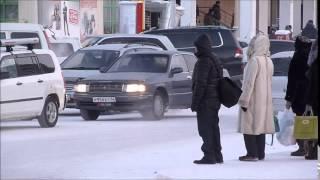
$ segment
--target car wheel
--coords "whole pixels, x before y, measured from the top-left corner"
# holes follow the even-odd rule
[[[162,94],[158,92],[158,93],[155,94],[153,99],[152,108],[141,112],[142,116],[146,119],[156,120],[160,120],[163,119],[165,111],[166,111],[166,106]]]
[[[39,123],[42,128],[54,127],[56,125],[58,118],[58,105],[56,99],[51,97],[48,97],[45,102],[42,112],[38,120]]]
[[[83,119],[88,121],[93,120],[97,120],[98,116],[99,118],[100,112],[100,111],[91,110],[81,109],[80,108],[80,112],[81,116]]]

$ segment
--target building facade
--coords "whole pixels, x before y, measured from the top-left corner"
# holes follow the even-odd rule
[[[65,36],[78,37],[82,39],[89,35],[104,34],[104,27],[105,23],[108,25],[114,23],[112,19],[104,18],[104,7],[108,10],[108,6],[112,0],[0,0],[0,22],[13,22],[42,24],[44,27],[48,27],[55,36]]]
[[[242,38],[249,39],[255,35],[258,31],[270,34],[271,29],[284,29],[288,25],[292,26],[293,37],[297,35],[302,31],[308,20],[313,20],[316,27],[318,27],[317,20],[317,16],[318,12],[317,7],[317,0],[257,0],[253,1],[239,0],[235,0],[238,1],[235,9],[239,9],[236,13],[236,17],[240,17],[239,19],[235,18],[236,22],[235,24],[238,24],[238,31],[237,35]]]
[[[120,11],[123,0],[0,0],[0,22],[15,22],[38,23],[52,28],[57,36],[76,36],[82,39],[87,35],[116,33],[120,32],[121,22],[119,21],[129,14]],[[313,20],[317,27],[317,16],[318,12],[317,7],[317,0],[220,0],[221,4],[221,24],[231,28],[237,29],[236,34],[239,38],[250,39],[259,31],[266,33],[270,33],[270,29],[284,29],[286,25],[292,25],[293,35],[299,34],[308,20]],[[190,26],[203,25],[203,20],[204,16],[217,0],[124,0],[130,2],[138,2],[143,4],[142,9],[142,15],[134,13],[129,16],[139,16],[142,20],[142,25],[141,30],[147,30],[151,28],[172,28],[178,26]],[[199,10],[199,16],[197,16],[197,6]]]

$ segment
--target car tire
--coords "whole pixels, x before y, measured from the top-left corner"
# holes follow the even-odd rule
[[[59,112],[58,104],[56,99],[52,97],[48,97],[45,102],[43,109],[40,116],[38,117],[38,121],[40,125],[40,127],[45,128],[54,127],[56,124],[58,120],[58,116]]]
[[[80,113],[82,118],[87,121],[96,120],[97,120],[100,114],[100,111],[91,110],[81,109],[80,108]]]
[[[164,114],[166,110],[166,107],[163,95],[159,92],[158,92],[153,96],[152,108],[147,110],[143,111],[140,112],[144,118],[145,119],[156,120],[160,120],[164,118]]]

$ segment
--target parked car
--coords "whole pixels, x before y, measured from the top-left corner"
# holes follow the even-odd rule
[[[242,76],[242,59],[243,53],[238,41],[234,36],[231,30],[223,27],[215,26],[199,26],[195,27],[183,27],[171,29],[152,30],[144,33],[149,34],[163,35],[167,36],[173,44],[177,50],[192,52],[195,53],[195,48],[194,43],[198,36],[206,32],[211,38],[213,44],[212,48],[212,52],[218,55],[221,60],[223,67],[227,70],[231,77],[239,80]]]
[[[79,108],[82,118],[86,120],[96,120],[101,112],[110,111],[118,111],[123,112],[134,111],[138,111],[147,119],[162,119],[167,108],[177,109],[190,108],[192,96],[192,74],[194,66],[197,60],[195,56],[189,52],[167,51],[154,51],[152,52],[140,52],[128,54],[119,58],[119,60],[105,73],[89,77],[78,82],[75,86],[75,93],[74,98],[76,103],[76,107]]]
[[[243,70],[247,62],[247,52],[249,44],[249,41],[251,40],[247,39],[238,38],[239,43],[241,48],[242,48],[243,54],[242,64],[242,68]]]
[[[103,35],[89,36],[83,41],[82,46],[82,47],[86,47],[90,46],[108,44],[140,44],[158,46],[165,50],[176,50],[174,46],[170,40],[165,36],[160,35],[156,35],[136,34],[105,34]]]
[[[56,55],[60,63],[61,63],[68,57],[81,48],[81,44],[79,38],[73,37],[56,37],[55,39],[53,38],[49,38],[49,47]]]
[[[35,44],[34,47],[36,49],[49,49],[48,42],[48,38],[46,33],[45,30],[42,25],[37,24],[23,23],[0,23],[0,28],[1,26],[0,33],[0,39],[12,39],[31,38],[38,38],[39,40],[38,44]]]
[[[43,49],[24,50],[16,51],[9,47],[13,45],[38,44],[40,40],[33,38],[29,39],[19,39],[1,40],[1,46],[7,47],[8,52],[1,52],[0,59],[0,93],[0,108],[1,120],[8,120],[27,119],[38,118],[38,121],[41,127],[54,127],[58,120],[58,113],[63,110],[65,103],[65,91],[63,78],[59,63],[55,55],[51,50]]]
[[[270,42],[270,53],[271,55],[275,54],[279,52],[290,51],[295,51],[294,41],[290,40],[277,40],[271,39]]]
[[[80,49],[76,52],[67,58],[61,65],[63,73],[65,79],[67,95],[67,108],[74,108],[75,104],[73,100],[73,92],[74,94],[73,88],[74,84],[78,81],[89,76],[99,74],[99,69],[102,68],[106,70],[122,55],[134,52],[143,51],[162,51],[162,48],[154,46],[145,45],[137,44],[111,44],[103,45],[93,46],[85,48]]]
[[[281,52],[287,52],[295,51],[294,42],[295,41],[289,40],[280,40],[270,39],[270,54],[271,56]],[[247,56],[245,53],[245,57],[243,59],[243,64],[245,65],[247,62]],[[285,54],[287,53],[283,53]]]
[[[287,88],[288,74],[289,66],[294,53],[294,51],[286,51],[282,52],[276,53],[271,56],[271,58],[274,64],[274,73],[272,83],[272,92],[274,108],[275,111],[283,110],[285,107],[285,99],[284,99],[286,92]]]

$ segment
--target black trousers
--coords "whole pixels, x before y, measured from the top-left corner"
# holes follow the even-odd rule
[[[249,156],[261,158],[263,159],[265,156],[265,134],[257,135],[252,135],[244,134],[244,139],[247,152],[248,157]]]
[[[223,160],[222,154],[221,151],[222,147],[221,146],[220,137],[219,120],[218,113],[219,109],[211,109],[209,110],[205,108],[200,110],[202,111],[197,112],[197,119],[199,135],[200,135],[203,141],[201,148],[206,158],[216,160]]]

